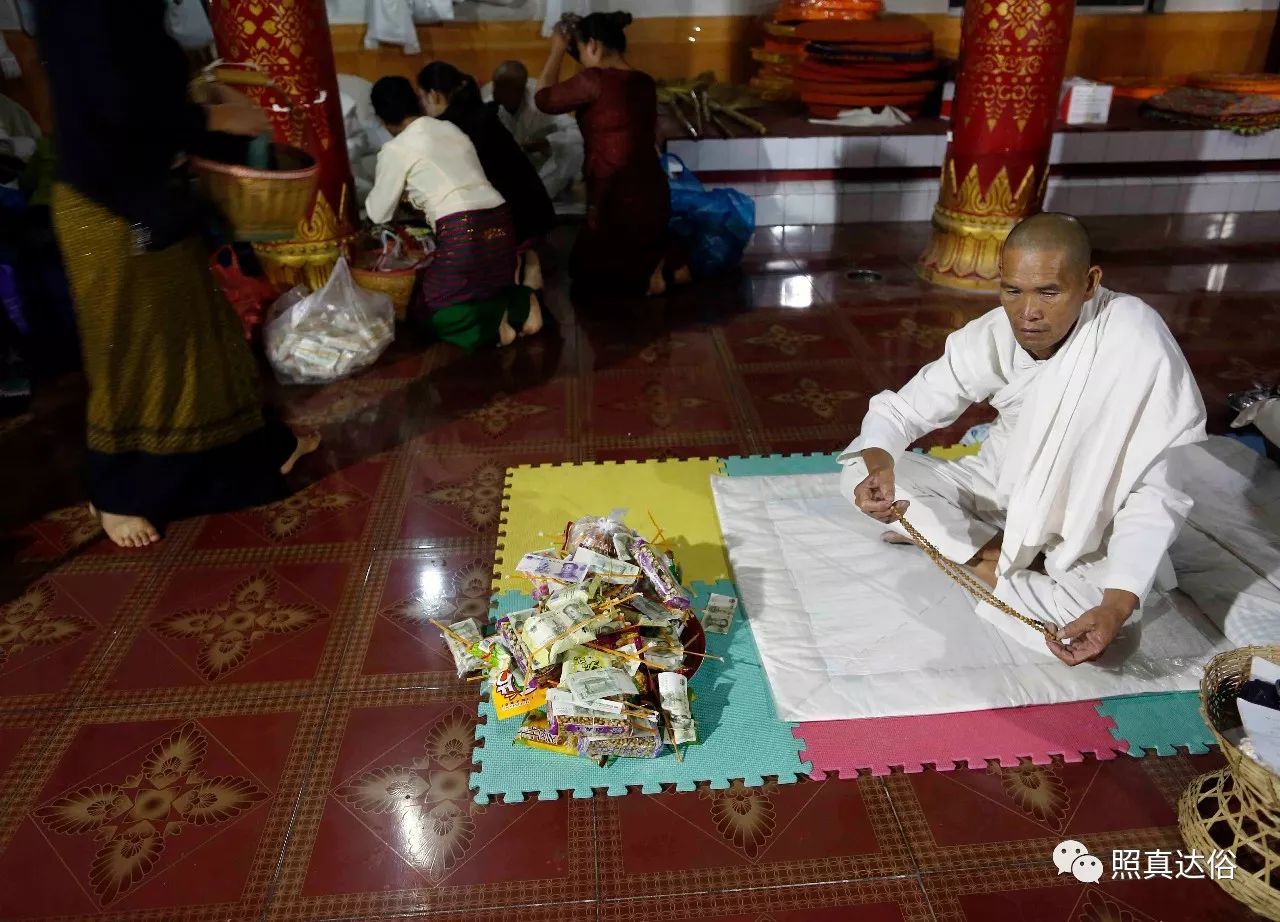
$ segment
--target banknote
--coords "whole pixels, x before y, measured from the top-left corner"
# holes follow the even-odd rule
[[[545,579],[552,579],[565,583],[580,583],[587,577],[588,569],[586,565],[539,554],[526,554],[516,566],[516,572],[532,578]]]
[[[718,594],[712,594],[704,610],[702,617],[702,625],[707,632],[721,634],[728,634],[738,605],[737,598]]]

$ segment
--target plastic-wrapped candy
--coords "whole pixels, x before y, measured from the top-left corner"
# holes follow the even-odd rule
[[[634,535],[632,531],[618,519],[612,517],[584,516],[570,526],[567,533],[565,548],[566,555],[573,556],[579,548],[584,548],[606,557],[614,557],[617,553],[614,539],[616,535]]]
[[[482,661],[473,651],[481,639],[480,631],[475,621],[467,619],[448,625],[449,630],[443,633],[445,643],[452,656],[457,674],[459,678],[481,669],[483,665]]]
[[[579,738],[579,754],[585,757],[594,759],[610,756],[637,758],[654,758],[661,754],[665,745],[662,736],[657,729],[641,721],[635,720],[631,725],[629,734],[624,736],[592,737],[584,735]]]
[[[663,604],[669,608],[684,611],[691,607],[691,601],[680,584],[675,578],[663,557],[659,556],[643,538],[636,536],[630,540],[629,551]]]

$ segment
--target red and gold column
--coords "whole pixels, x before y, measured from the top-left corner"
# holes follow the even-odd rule
[[[1074,0],[967,0],[963,16],[959,68],[952,118],[952,136],[942,168],[940,195],[934,211],[932,240],[916,265],[919,275],[928,281],[954,288],[993,290],[997,287],[999,249],[1015,222],[1041,209],[1048,172],[1048,159],[1071,31]]]
[[[211,19],[220,57],[230,65],[248,65],[252,70],[238,72],[235,66],[219,69],[219,76],[238,85],[271,111],[277,140],[303,149],[315,157],[320,165],[318,191],[309,215],[300,223],[295,240],[254,245],[268,275],[277,285],[290,286],[301,282],[317,288],[324,284],[354,226],[353,189],[325,0],[212,0]]]

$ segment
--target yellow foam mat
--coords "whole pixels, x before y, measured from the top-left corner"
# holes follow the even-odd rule
[[[504,515],[497,550],[494,591],[528,590],[529,581],[515,576],[514,569],[523,554],[558,544],[567,522],[586,515],[606,516],[616,508],[629,509],[624,522],[648,538],[655,536],[650,512],[662,529],[683,571],[683,583],[712,582],[729,577],[728,563],[710,486],[710,478],[724,472],[720,459],[608,463],[510,468],[508,472],[504,497]]]

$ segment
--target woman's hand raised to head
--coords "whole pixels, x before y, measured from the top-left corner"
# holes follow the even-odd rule
[[[563,55],[567,53],[572,42],[572,22],[567,19],[562,19],[553,27],[551,38],[551,47],[553,54]]]

